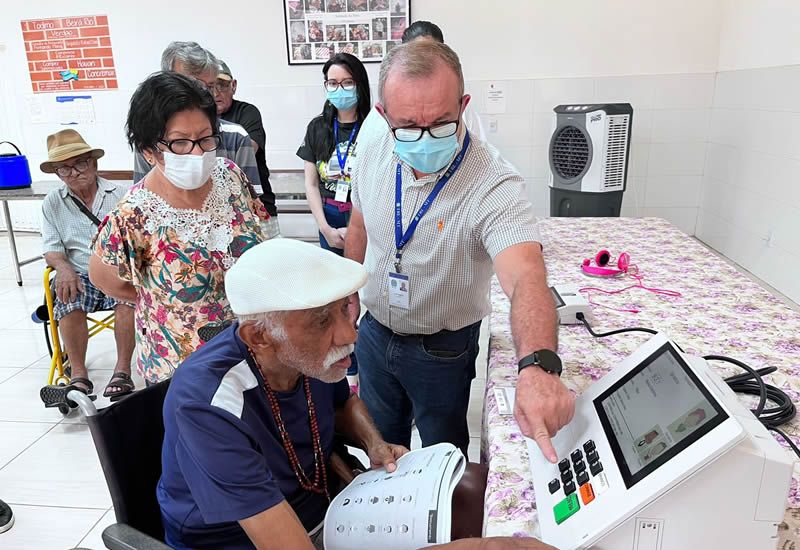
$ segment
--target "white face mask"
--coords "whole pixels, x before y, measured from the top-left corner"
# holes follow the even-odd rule
[[[165,151],[163,152],[164,164],[163,172],[166,178],[176,187],[186,190],[193,190],[202,187],[208,180],[214,167],[216,166],[216,151],[204,152],[201,156],[188,154],[184,155],[179,155]]]

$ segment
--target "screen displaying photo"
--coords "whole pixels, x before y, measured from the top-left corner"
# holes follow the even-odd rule
[[[726,419],[727,415],[676,351],[670,345],[665,345],[594,401],[595,406],[627,486],[631,487]]]

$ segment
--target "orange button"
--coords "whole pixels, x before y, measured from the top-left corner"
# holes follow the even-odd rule
[[[579,490],[583,504],[585,505],[589,503],[595,499],[595,494],[593,489],[591,483],[587,483],[582,485]]]

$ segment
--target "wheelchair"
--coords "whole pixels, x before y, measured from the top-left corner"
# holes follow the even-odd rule
[[[50,283],[56,270],[51,267],[46,267],[43,277],[44,295],[44,304],[38,307],[32,316],[33,321],[43,325],[46,343],[51,360],[50,368],[48,374],[47,385],[60,385],[65,386],[70,383],[71,371],[67,354],[63,349],[61,345],[58,328],[58,322],[54,316],[55,295]],[[100,311],[106,315],[93,317],[94,314],[87,314],[88,332],[90,339],[106,329],[114,330],[114,312]],[[59,412],[66,415],[70,410],[70,405],[63,403],[58,405]]]
[[[78,407],[87,422],[111,497],[117,523],[108,526],[101,535],[108,550],[170,550],[164,542],[164,535],[156,489],[162,471],[161,458],[164,429],[162,410],[171,378],[137,391],[126,398],[98,410],[88,396],[70,386],[45,386],[40,391],[40,398],[46,407]],[[362,471],[368,469],[347,451],[344,438],[337,434],[334,438],[334,450],[349,468]]]

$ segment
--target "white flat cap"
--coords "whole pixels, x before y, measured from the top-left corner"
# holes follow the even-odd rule
[[[276,311],[291,311],[322,307],[357,292],[366,283],[367,277],[366,271],[362,265],[312,244],[285,238],[275,238],[254,246],[245,252],[227,272],[225,278],[226,293],[233,312],[238,315],[243,315]]]

